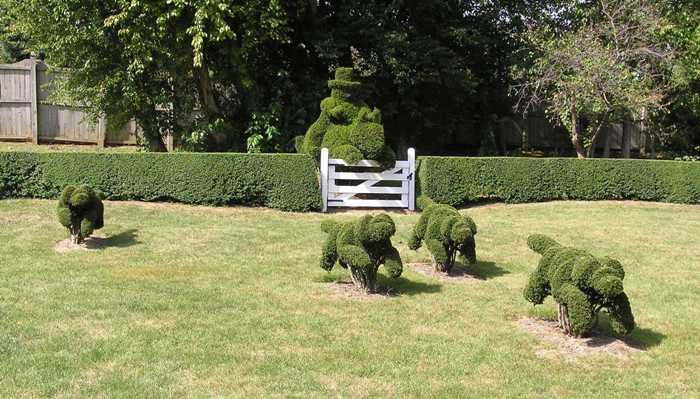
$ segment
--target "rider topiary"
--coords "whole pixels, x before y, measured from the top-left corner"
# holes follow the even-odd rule
[[[367,215],[353,222],[341,223],[333,221],[324,221],[321,225],[321,229],[329,235],[322,249],[321,267],[329,272],[337,262],[342,267],[350,270],[353,282],[356,287],[370,293],[376,291],[376,280],[378,267],[383,264],[393,279],[401,275],[403,268],[401,259],[398,250],[391,244],[391,238],[395,233],[395,225],[392,219],[386,214],[380,214],[376,216]]]
[[[424,197],[419,199],[419,206],[423,211],[418,221],[414,227],[408,244],[410,249],[417,250],[424,240],[431,255],[433,265],[436,271],[449,273],[452,269],[458,252],[471,264],[476,263],[475,241],[474,237],[477,233],[477,226],[469,216],[462,215],[454,208],[448,205],[437,204]]]
[[[317,120],[309,127],[301,146],[301,150],[319,160],[321,148],[328,148],[330,157],[344,160],[352,164],[364,159],[376,160],[386,164],[390,163],[395,157],[391,149],[385,144],[384,129],[382,125],[380,110],[376,108],[372,109],[364,102],[366,91],[361,82],[357,80],[352,68],[338,68],[335,72],[335,80],[329,80],[328,85],[331,90],[331,95],[320,102],[321,113]]]
[[[59,222],[69,230],[71,243],[76,244],[82,243],[93,231],[102,228],[104,224],[104,209],[100,194],[96,192],[90,187],[86,185],[80,185],[78,186],[69,186],[65,187],[59,199],[57,207],[57,214]]]
[[[610,326],[615,334],[626,335],[634,328],[635,324],[628,297],[623,290],[623,281],[625,273],[619,261],[606,257],[598,258],[583,250],[562,246],[547,236],[536,234],[528,237],[528,246],[534,251],[542,255],[537,269],[532,273],[524,292],[525,298],[534,304],[541,304],[547,296],[552,295],[557,303],[559,327],[563,329],[566,334],[579,337],[587,334],[596,324],[598,312],[602,309],[606,309],[610,319]]]

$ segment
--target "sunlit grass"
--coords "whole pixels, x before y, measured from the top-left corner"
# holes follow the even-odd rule
[[[67,234],[55,220],[53,201],[7,200],[0,202],[0,397],[209,397],[329,397],[697,397],[700,393],[697,371],[700,367],[700,206],[605,202],[601,203],[567,202],[521,205],[491,205],[466,210],[479,225],[477,278],[463,283],[442,282],[407,270],[399,280],[380,280],[401,294],[398,298],[363,301],[337,297],[328,289],[327,282],[348,277],[342,270],[328,274],[317,266],[323,235],[318,226],[323,218],[349,219],[358,214],[292,214],[262,209],[216,208],[107,202],[105,235],[109,245],[103,250],[57,254],[52,246]],[[646,350],[623,360],[612,357],[586,357],[573,361],[538,358],[536,351],[549,345],[518,329],[513,320],[530,315],[554,317],[552,304],[533,309],[520,293],[539,256],[526,249],[525,238],[535,232],[550,234],[563,243],[619,258],[627,270],[626,286],[639,326],[628,340]],[[406,262],[428,260],[426,251],[411,252],[405,244],[416,215],[392,214],[399,228],[394,241]]]

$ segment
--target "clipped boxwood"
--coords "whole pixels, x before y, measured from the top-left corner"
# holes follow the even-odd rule
[[[592,159],[584,160],[569,158],[487,158],[441,157],[428,156],[420,159],[418,179],[420,193],[440,203],[459,206],[472,202],[491,200],[518,203],[552,200],[608,200],[625,199],[695,204],[700,203],[700,164],[672,161],[616,159]]]
[[[268,154],[180,153],[171,154],[155,153],[38,153],[0,152],[0,197],[23,197],[56,198],[66,185],[87,184],[104,193],[108,199],[117,200],[168,201],[195,204],[226,205],[235,204],[265,206],[290,211],[309,211],[320,209],[320,196],[314,160],[309,156],[297,154]]]

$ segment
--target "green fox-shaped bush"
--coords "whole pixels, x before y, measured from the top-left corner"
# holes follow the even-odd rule
[[[460,214],[455,208],[448,205],[434,203],[426,198],[419,198],[419,204],[423,211],[418,221],[414,227],[409,242],[409,248],[416,251],[424,241],[431,255],[433,265],[436,271],[449,273],[454,266],[457,253],[461,254],[470,265],[476,263],[475,236],[477,232],[477,227],[473,219],[468,216]]]
[[[396,229],[393,221],[387,214],[380,214],[375,216],[367,215],[353,222],[341,223],[333,221],[324,221],[321,225],[322,230],[329,234],[322,250],[321,267],[330,272],[336,263],[342,267],[350,270],[353,282],[356,287],[370,293],[376,290],[377,269],[383,264],[392,278],[397,278],[402,274],[403,266],[398,250],[391,244],[391,238],[395,233]]]
[[[59,222],[69,230],[71,243],[76,244],[81,243],[96,230],[102,228],[104,224],[104,210],[101,195],[87,185],[80,185],[78,186],[69,186],[65,187],[58,201],[57,210],[57,215]]]
[[[547,236],[536,234],[528,237],[528,246],[542,256],[537,268],[531,275],[524,291],[525,298],[534,305],[541,304],[547,296],[552,295],[557,303],[559,324],[566,334],[579,337],[587,334],[596,324],[598,312],[603,308],[609,314],[611,330],[617,335],[626,335],[636,326],[628,298],[623,289],[624,270],[619,261],[606,257],[598,258],[583,250],[562,246]]]

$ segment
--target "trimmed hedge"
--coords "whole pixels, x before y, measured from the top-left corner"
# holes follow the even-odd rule
[[[583,160],[568,158],[486,158],[434,157],[430,156],[420,158],[418,174],[419,191],[437,202],[457,206],[477,201],[494,200],[516,203],[532,202],[561,199],[578,200],[603,200],[626,199],[696,204],[700,202],[700,164],[688,162],[615,159],[595,159]]]
[[[291,211],[308,211],[320,209],[320,196],[315,162],[309,155],[293,154],[175,153],[68,153],[0,152],[0,197],[57,198],[66,185],[87,184],[105,193],[108,199],[152,201],[169,201],[196,204],[226,205],[235,204],[264,206]],[[428,156],[419,158],[417,191],[440,203],[458,206],[473,202],[493,200],[517,203],[562,199],[583,200],[627,199],[695,204],[700,203],[700,163],[669,161],[550,158],[477,158]]]
[[[309,211],[320,209],[320,194],[314,161],[310,156],[295,154],[201,154],[179,153],[173,154],[151,153],[56,153],[0,152],[0,197],[20,197],[57,198],[65,185],[87,184],[103,192],[107,198],[115,200],[167,201],[195,204],[225,205],[234,204],[265,206],[290,211]]]

